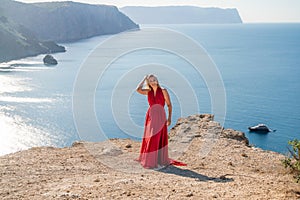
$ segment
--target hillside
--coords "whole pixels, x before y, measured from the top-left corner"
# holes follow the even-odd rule
[[[248,142],[243,133],[229,129],[223,129],[217,122],[213,121],[213,115],[193,115],[186,118],[180,118],[170,132],[169,153],[171,157],[187,163],[186,167],[169,166],[159,170],[148,170],[141,167],[134,159],[138,157],[140,142],[127,139],[113,139],[102,142],[76,142],[70,147],[63,148],[43,147],[37,147],[0,157],[0,199],[7,199],[181,199],[234,199],[295,200],[300,198],[300,185],[292,181],[292,176],[281,165],[280,161],[284,156],[280,154],[248,146]]]
[[[11,60],[48,53],[61,52],[65,51],[64,47],[58,45],[54,42],[70,42],[95,36],[109,34],[115,34],[120,32],[139,28],[139,26],[122,13],[114,6],[93,5],[71,2],[72,1],[62,2],[40,3],[27,4],[11,0],[1,0],[0,9],[0,62],[5,62]]]
[[[26,28],[13,22],[4,16],[0,16],[0,62],[3,62],[15,59],[17,59],[29,56],[34,56],[40,54],[44,54],[58,52],[64,52],[65,48],[56,44],[56,43],[48,41],[49,42],[41,42]]]
[[[35,36],[40,40],[45,41],[68,42],[100,35],[109,34],[115,34],[120,32],[138,28],[138,26],[125,15],[118,10],[115,6],[98,5],[94,5],[72,2],[73,1],[60,2],[38,3],[27,4],[8,0],[5,0],[1,5],[4,15],[17,23],[22,25],[32,31]]]
[[[205,8],[190,6],[171,6],[151,7],[130,6],[119,9],[137,23],[142,24],[213,24],[236,23],[243,23],[237,9],[232,9],[210,8]]]

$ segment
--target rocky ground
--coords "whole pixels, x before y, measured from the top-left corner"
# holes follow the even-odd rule
[[[243,133],[228,129],[224,129],[217,123],[213,121],[213,115],[194,115],[187,118],[180,119],[170,132],[169,152],[171,157],[187,163],[186,167],[169,166],[163,169],[151,170],[144,169],[134,160],[138,155],[140,142],[124,139],[114,139],[99,143],[77,142],[68,148],[37,147],[0,157],[0,199],[198,199],[262,199],[283,200],[300,199],[300,185],[294,182],[291,175],[282,165],[280,161],[284,156],[280,154],[247,146],[248,142]]]

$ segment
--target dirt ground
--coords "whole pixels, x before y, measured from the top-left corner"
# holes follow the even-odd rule
[[[291,175],[282,165],[280,161],[284,156],[280,154],[247,146],[247,139],[243,139],[242,133],[230,129],[224,130],[209,118],[201,115],[179,120],[170,133],[169,152],[172,157],[188,164],[184,167],[168,166],[162,169],[143,169],[135,159],[139,154],[140,142],[127,139],[113,139],[102,142],[93,143],[89,142],[76,142],[70,147],[61,148],[47,147],[37,147],[0,157],[0,199],[130,199],[238,199],[287,200],[300,199],[300,185],[294,182]],[[221,130],[221,134],[211,137],[211,132]]]

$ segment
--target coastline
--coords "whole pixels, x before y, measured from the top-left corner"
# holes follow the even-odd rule
[[[300,93],[295,92],[295,86],[298,82],[297,71],[297,66],[293,65],[299,60],[294,55],[300,45],[291,48],[288,41],[297,41],[298,26],[275,24],[255,26],[258,24],[244,24],[240,27],[213,25],[205,26],[197,25],[173,25],[168,27],[187,34],[189,29],[193,35],[199,32],[199,38],[194,37],[197,42],[207,44],[206,48],[216,56],[214,59],[219,65],[226,88],[228,106],[224,126],[230,128],[244,132],[249,139],[251,144],[266,150],[270,150],[286,154],[287,150],[286,146],[289,139],[297,138],[299,115],[298,116],[299,105],[297,101]],[[53,92],[46,92],[54,88],[64,96],[72,92],[73,80],[83,59],[94,45],[108,38],[101,36],[69,44],[61,44],[67,47],[67,52],[54,55],[60,63],[54,68],[45,67],[42,63],[42,56],[25,59],[26,63],[16,59],[16,64],[9,68],[0,69],[2,77],[2,83],[8,96],[17,97],[34,97],[45,92],[45,96],[56,99]],[[61,122],[52,116],[63,114],[67,122],[73,122],[72,116],[68,114],[72,111],[70,106],[55,103],[53,107],[48,106],[44,114],[40,116],[42,120],[37,120],[31,113],[37,114],[38,109],[32,108],[27,113],[22,112],[21,118],[28,118],[33,122],[20,124],[35,128],[48,127],[47,121],[60,127],[64,140],[51,140],[51,145],[59,147],[71,145],[73,141],[77,140],[75,128],[71,123]],[[11,131],[3,131],[15,138],[11,141],[4,138],[5,144],[14,151],[26,148],[34,144],[21,140],[20,146],[16,145],[19,139],[17,133],[20,128],[13,126]],[[200,87],[196,92],[199,102],[204,102],[199,104],[201,112],[211,112],[210,97],[205,88]],[[263,135],[249,133],[247,127],[259,123],[266,123],[270,128],[277,129],[275,133]],[[7,120],[16,115],[9,107],[15,107],[20,112],[24,103],[16,104],[5,97],[2,103],[2,111],[7,113]],[[249,34],[254,31],[263,32],[262,49],[257,49],[250,43],[255,42],[255,37]],[[261,61],[252,67],[252,56],[245,58],[245,66],[240,66],[238,61],[241,56],[247,55],[251,51]],[[276,42],[283,48],[272,48],[273,42],[269,36],[275,32],[281,35]],[[30,86],[32,90],[24,93],[14,93],[14,85],[22,88]],[[251,40],[241,45],[236,45],[242,35],[247,36]],[[130,70],[134,63],[134,59],[130,59],[128,63],[124,63],[124,70]],[[279,82],[274,82],[271,77],[276,77],[280,79],[284,77],[291,77],[278,86]],[[280,58],[281,62],[269,55],[285,53],[290,56]],[[198,80],[189,79],[193,74],[186,75],[193,88],[197,88]],[[179,108],[174,100],[174,119],[180,117]],[[53,135],[58,134],[53,125],[44,132]],[[123,137],[121,132],[109,131],[114,137]],[[226,47],[241,49],[235,53],[228,51]],[[227,41],[234,32],[240,37]],[[259,56],[268,48],[269,56]],[[242,73],[248,72],[246,77],[236,74],[237,70]],[[290,70],[283,70],[280,63],[284,63]],[[36,146],[48,145],[34,140]],[[113,120],[109,120],[108,129],[114,125]],[[211,41],[212,38],[220,38],[222,41]],[[26,80],[26,84],[19,82],[19,78]],[[259,73],[260,77],[255,76],[260,69],[265,69]],[[253,86],[253,80],[257,80],[256,87]],[[139,112],[140,116],[137,121],[145,116]],[[116,82],[107,86],[112,88]],[[226,37],[216,37],[222,34]],[[216,34],[215,29],[221,30]],[[283,30],[276,32],[270,30]],[[246,47],[251,48],[245,52]],[[272,104],[278,105],[276,109]],[[43,79],[50,80],[46,83]],[[31,87],[35,84],[39,87]],[[65,110],[62,114],[59,110]],[[223,49],[220,53],[218,49]],[[281,116],[290,116],[285,118]],[[118,79],[114,77],[114,81]],[[239,84],[231,84],[234,82]]]
[[[193,115],[186,118],[180,118],[170,132],[169,145],[169,153],[171,158],[175,158],[188,164],[186,167],[169,166],[160,170],[150,170],[144,169],[134,160],[139,153],[140,143],[129,139],[112,139],[102,142],[76,142],[70,147],[61,148],[47,147],[37,147],[3,156],[0,157],[0,195],[1,199],[131,199],[250,199],[300,199],[300,189],[298,184],[293,182],[292,175],[282,166],[280,161],[284,156],[278,153],[248,146],[248,141],[243,133],[230,129],[224,129],[217,122],[213,121],[213,116],[208,114],[203,115]]]

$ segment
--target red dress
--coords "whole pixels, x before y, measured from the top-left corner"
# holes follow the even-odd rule
[[[148,92],[148,99],[149,107],[146,116],[144,134],[140,151],[140,155],[138,160],[144,168],[157,168],[160,164],[160,166],[164,166],[172,164],[173,165],[186,166],[186,164],[169,158],[168,155],[168,138],[167,123],[166,114],[164,109],[165,101],[161,87],[158,87],[155,96],[153,90]]]

